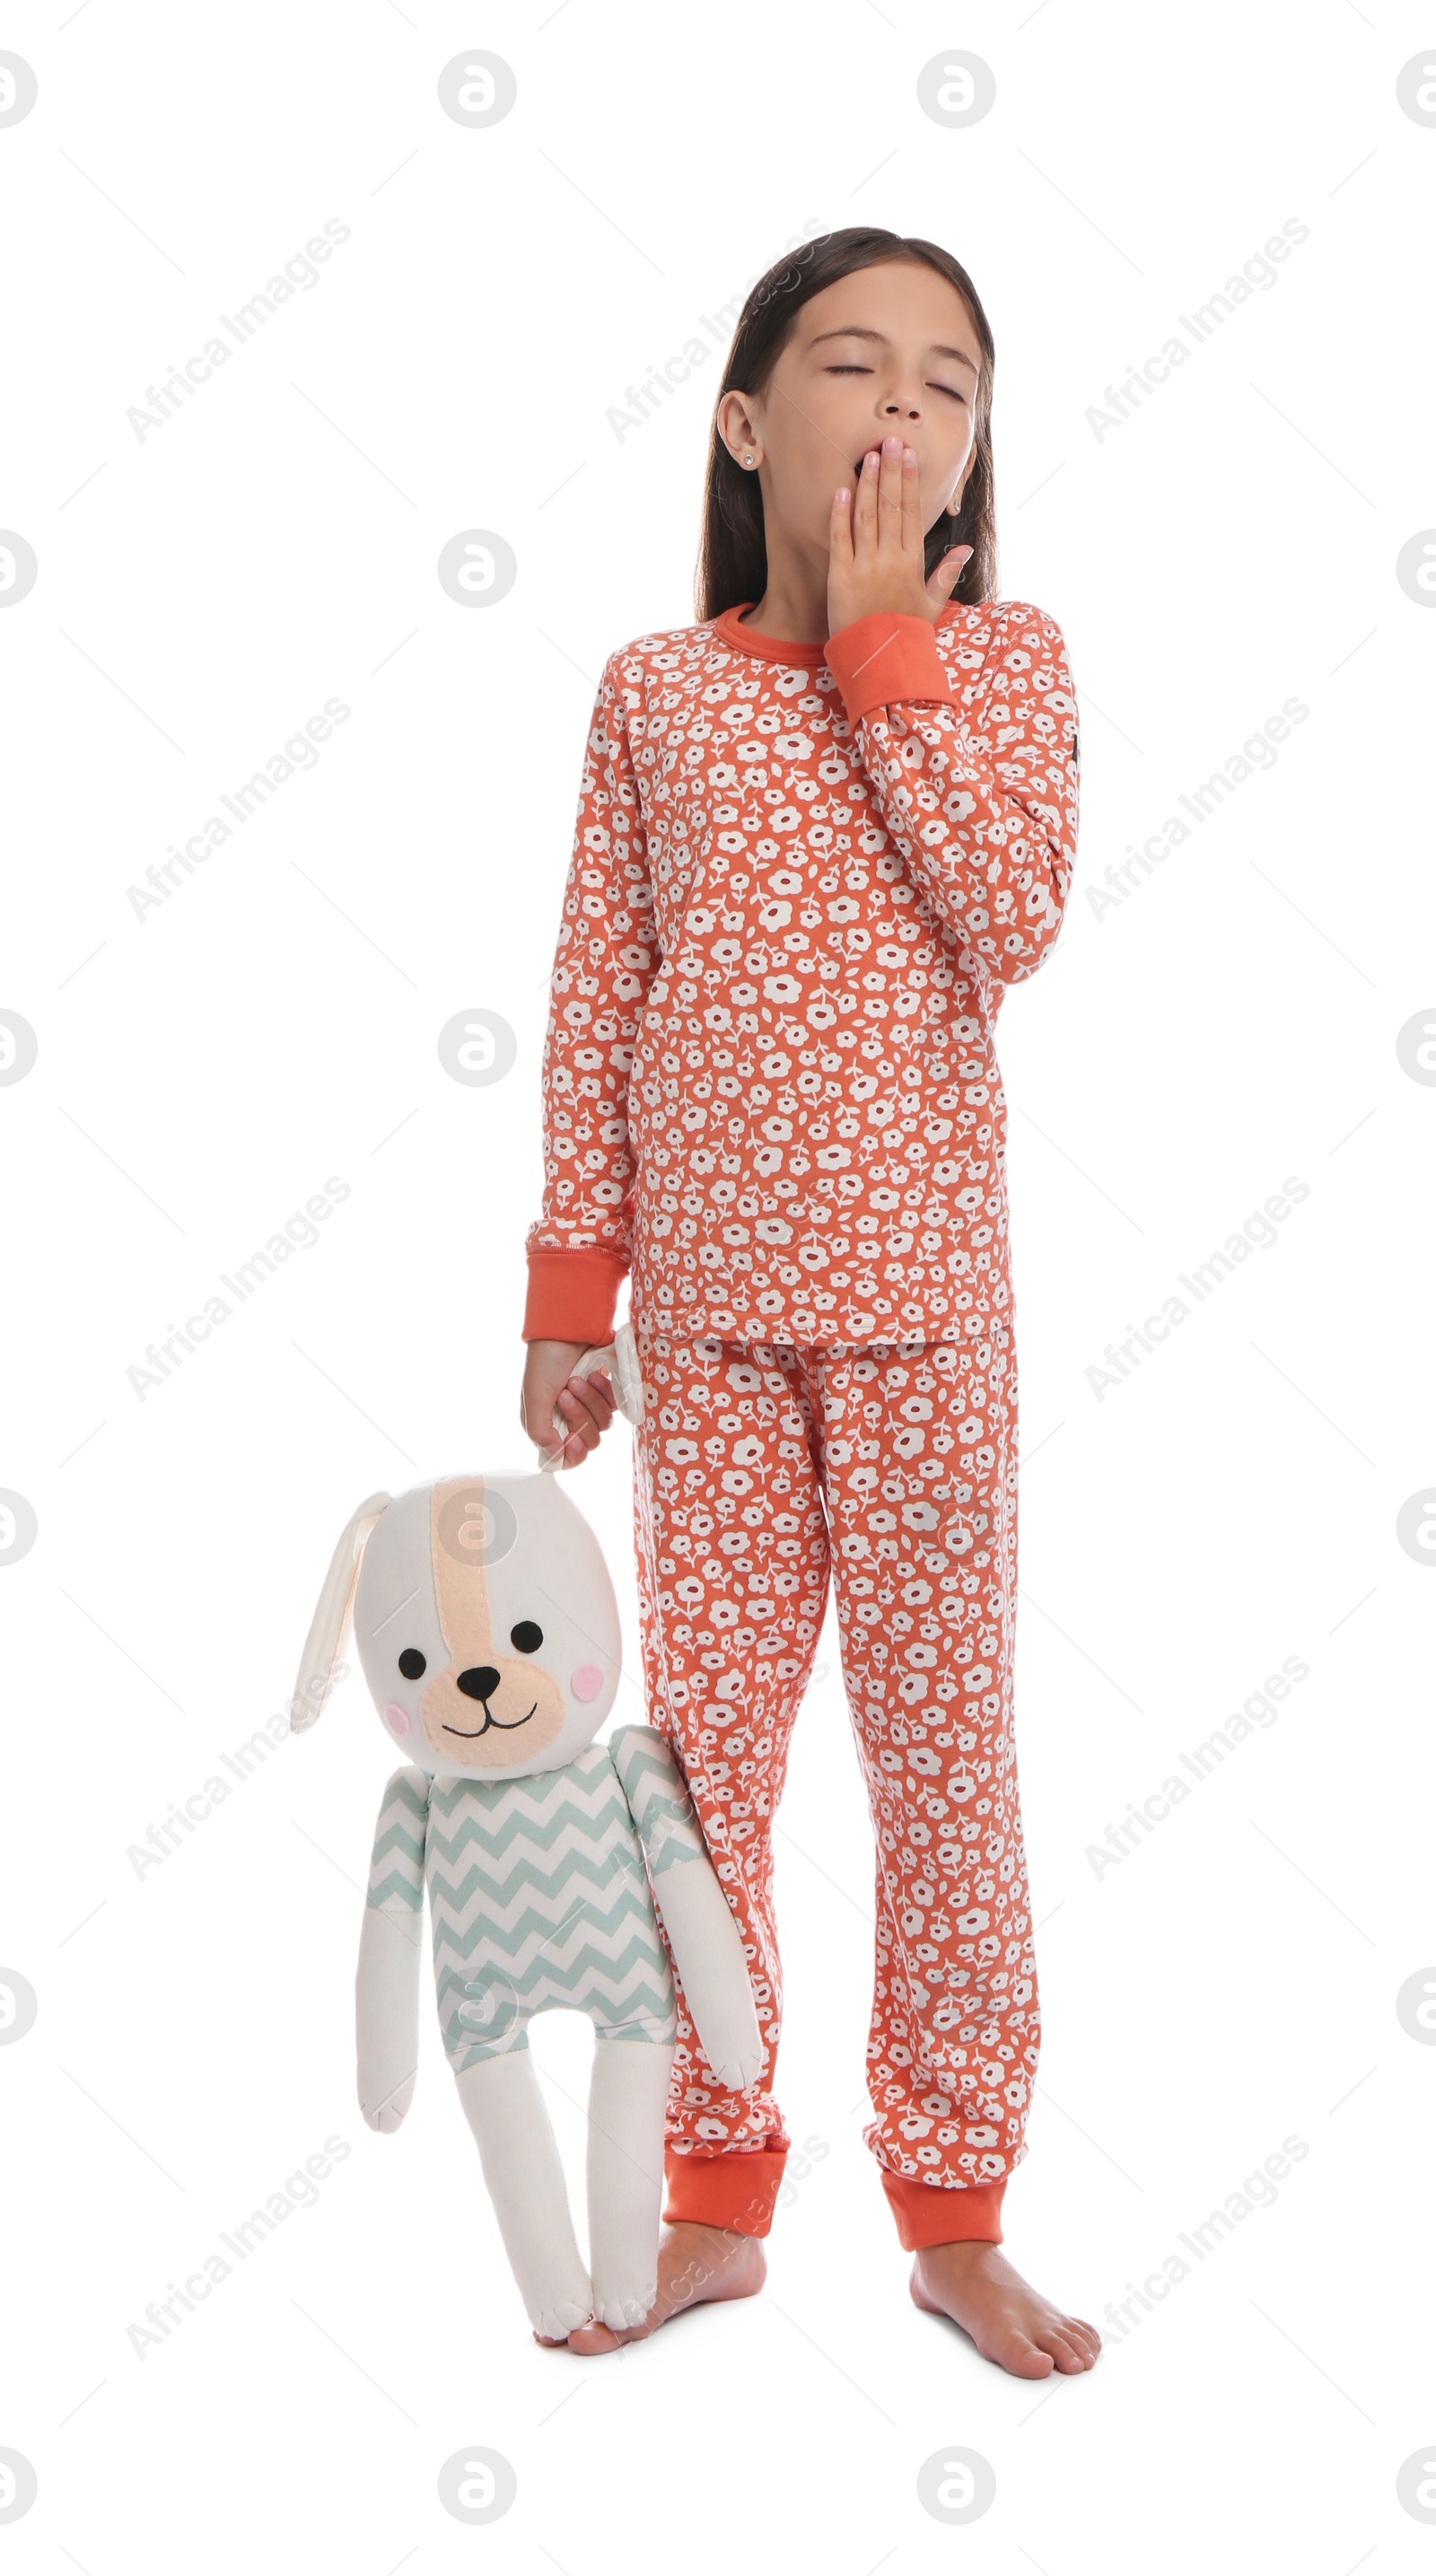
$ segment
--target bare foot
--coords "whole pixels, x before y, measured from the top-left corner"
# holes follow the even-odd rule
[[[1076,2374],[1091,2369],[1101,2349],[1101,2337],[1090,2323],[1062,2314],[1023,2280],[996,2245],[981,2240],[937,2245],[916,2253],[909,2290],[918,2308],[947,2316],[968,2334],[981,2354],[1016,2376],[1036,2379],[1058,2372]]]
[[[658,2261],[658,2288],[656,2301],[641,2325],[615,2331],[596,2321],[570,2332],[567,2348],[582,2355],[596,2355],[645,2337],[677,2314],[697,2303],[748,2297],[760,2290],[766,2277],[766,2259],[759,2238],[695,2222],[677,2222],[661,2231]]]

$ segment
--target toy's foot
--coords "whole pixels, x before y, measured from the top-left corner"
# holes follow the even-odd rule
[[[552,2308],[540,2311],[539,2323],[534,2329],[534,2339],[542,2345],[563,2345],[572,2329],[586,2322],[592,2313],[591,2307],[581,2305],[576,2300],[560,2298]]]
[[[567,2338],[569,2349],[582,2355],[596,2355],[645,2337],[685,2309],[699,2303],[754,2296],[766,2279],[766,2258],[758,2238],[686,2220],[665,2228],[660,2239],[657,2299],[639,2323],[615,2330],[595,2319],[571,2331]]]
[[[653,2308],[657,2294],[657,2282],[651,2282],[636,2295],[627,2295],[617,2291],[601,2296],[595,2284],[593,2319],[584,2322],[596,2322],[618,2331],[644,2323]]]
[[[1087,2322],[1063,2314],[1024,2281],[995,2244],[981,2240],[932,2246],[916,2253],[909,2285],[913,2302],[925,2311],[946,2316],[966,2333],[982,2355],[1014,2375],[1029,2378],[1081,2373],[1091,2368],[1101,2351],[1101,2335]]]

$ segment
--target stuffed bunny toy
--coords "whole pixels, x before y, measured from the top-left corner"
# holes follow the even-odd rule
[[[365,1679],[391,1743],[407,1758],[387,1782],[373,1848],[356,1983],[359,2104],[372,2129],[396,2130],[414,2093],[423,1890],[428,1887],[440,2027],[515,2278],[536,2334],[553,2341],[596,2316],[612,2329],[639,2323],[655,2299],[665,2104],[676,2031],[673,1985],[655,1906],[706,2058],[719,2083],[746,2089],[761,2071],[763,2049],[738,1926],[708,1856],[677,1761],[657,1730],[632,1724],[595,1743],[619,1687],[621,1634],[614,1589],[597,1539],[556,1476],[544,1472],[453,1477],[362,1502],[340,1537],[307,1642],[290,1718],[297,1733],[318,1719],[352,1624]],[[558,2006],[584,2011],[594,2024],[587,2172],[590,2271],[576,2242],[558,2151],[527,2041],[533,2016]]]

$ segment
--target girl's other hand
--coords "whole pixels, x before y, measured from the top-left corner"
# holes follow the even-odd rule
[[[572,1373],[590,1344],[553,1340],[533,1340],[528,1343],[519,1414],[528,1437],[548,1456],[558,1456],[562,1468],[578,1466],[596,1445],[613,1418],[614,1394],[607,1371],[599,1371],[581,1380]],[[566,1438],[552,1428],[555,1411],[569,1427]]]
[[[923,615],[935,626],[973,548],[969,545],[949,550],[926,583],[923,576],[925,536],[918,463],[915,451],[896,435],[888,436],[866,453],[855,493],[847,482],[835,489],[830,515],[828,621],[832,635],[864,615],[879,612]]]

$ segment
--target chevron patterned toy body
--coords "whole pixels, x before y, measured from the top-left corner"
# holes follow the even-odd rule
[[[418,1963],[427,1886],[441,2032],[516,2279],[536,2334],[556,2341],[595,2315],[612,2328],[638,2323],[654,2301],[666,2099],[676,2031],[670,1951],[706,2058],[719,2081],[742,2089],[756,2080],[764,2055],[738,1927],[707,1853],[679,1767],[662,1735],[638,1725],[594,1743],[617,1692],[621,1643],[617,1605],[599,1542],[554,1475],[542,1473],[447,1479],[362,1503],[340,1538],[308,1637],[290,1718],[297,1733],[320,1715],[351,1623],[366,1681],[393,1744],[411,1757],[387,1782],[374,1843],[356,1983],[359,2100],[368,2126],[397,2129],[412,2097],[417,2057]],[[595,2025],[587,2172],[590,2266],[577,2246],[555,2139],[527,2045],[533,2015],[559,2006],[581,2010]]]

